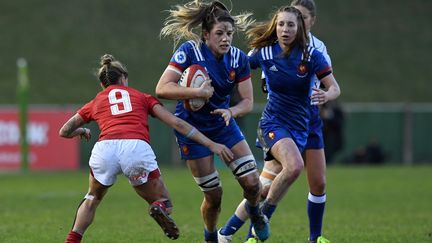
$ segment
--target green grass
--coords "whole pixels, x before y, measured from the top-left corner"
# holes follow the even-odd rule
[[[431,181],[432,167],[330,167],[328,171],[328,198],[325,219],[324,234],[334,242],[432,242],[432,198]],[[65,172],[57,173],[0,174],[0,242],[62,242],[70,228],[77,205],[87,190],[87,172]],[[170,242],[147,213],[147,205],[133,192],[125,178],[120,176],[117,183],[109,192],[99,208],[94,222],[85,235],[85,242]],[[193,181],[187,169],[162,168],[163,174],[171,194],[175,209],[173,215],[181,230],[181,236],[177,242],[202,242],[202,224],[199,209],[202,198],[201,193]],[[307,190],[304,174],[293,186],[280,204],[271,222],[272,232],[271,238],[266,242],[305,242],[308,235],[307,219],[305,210]],[[223,205],[219,226],[223,224],[233,212],[241,197],[241,192],[236,182],[227,170],[221,170],[224,190]],[[234,237],[234,242],[243,242],[246,226]]]

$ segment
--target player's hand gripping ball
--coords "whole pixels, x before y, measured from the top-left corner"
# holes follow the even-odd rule
[[[209,79],[209,76],[205,68],[200,65],[196,64],[192,64],[194,65],[189,66],[183,73],[179,81],[179,85],[183,87],[198,88],[201,86],[203,82]],[[202,108],[205,104],[206,103],[206,99],[202,98],[195,98],[191,99],[188,99],[184,100],[184,106],[187,110],[192,111],[196,111]]]

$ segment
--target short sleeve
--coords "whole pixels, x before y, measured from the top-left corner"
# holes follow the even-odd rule
[[[248,57],[244,54],[246,53],[241,52],[240,59],[240,63],[239,68],[237,72],[236,78],[236,82],[239,83],[248,79],[251,77],[251,72],[249,64]]]
[[[94,100],[92,100],[77,111],[77,113],[81,116],[85,123],[87,123],[93,120],[92,114],[94,113],[92,112],[93,108]]]
[[[249,64],[251,69],[256,69],[260,66],[259,59],[260,55],[258,55],[258,50],[254,49],[252,49],[248,54]]]
[[[331,58],[327,51],[327,49],[325,45],[323,43],[323,49],[322,53],[327,62],[328,62],[329,66],[332,66]]]
[[[191,56],[190,54],[193,50],[195,43],[190,41],[183,43],[175,52],[171,58],[169,65],[176,67],[181,72],[183,72],[186,68],[190,66],[192,62]]]
[[[328,75],[332,73],[332,71],[331,67],[322,53],[316,50],[314,50],[312,54],[313,66],[313,70],[319,80],[320,80]]]
[[[153,117],[155,117],[155,115],[153,111],[153,107],[158,104],[162,105],[158,99],[153,96],[148,94],[144,94],[144,98],[146,101],[148,110],[148,114],[149,114]]]

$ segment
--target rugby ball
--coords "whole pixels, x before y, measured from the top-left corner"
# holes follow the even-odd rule
[[[183,72],[181,77],[179,81],[179,85],[183,87],[192,88],[196,88],[200,87],[205,80],[209,79],[209,76],[205,68],[200,65],[196,64],[194,64],[190,66]],[[200,109],[205,105],[206,101],[205,99],[201,98],[196,98],[192,99],[186,99],[183,101],[185,109],[189,110],[190,111],[196,111]]]

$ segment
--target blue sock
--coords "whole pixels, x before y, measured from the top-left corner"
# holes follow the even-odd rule
[[[204,235],[205,241],[210,241],[217,242],[218,240],[217,231],[211,232],[209,232],[205,227],[204,229]]]
[[[249,215],[249,217],[253,216],[257,216],[259,213],[259,205],[255,206],[253,206],[247,201],[246,200],[245,207],[245,208]],[[247,239],[252,237],[252,226],[253,228],[252,219],[249,226],[249,228],[247,238]]]
[[[250,223],[248,232],[246,240],[248,240],[248,239],[253,237],[252,234],[252,229],[253,225],[254,224]]]
[[[232,235],[238,231],[244,223],[244,221],[243,221],[234,214],[222,228],[220,232],[223,235]]]
[[[275,211],[277,206],[278,205],[274,205],[270,204],[266,201],[265,200],[262,208],[262,211],[265,216],[266,215],[268,219],[270,219]]]
[[[274,205],[270,204],[266,201],[264,201],[263,204],[262,209],[261,209],[263,214],[267,216],[268,219],[270,219],[276,209],[277,205]],[[248,239],[252,237],[252,227],[253,227],[252,223],[250,223],[247,238]]]
[[[259,205],[255,206],[253,206],[247,201],[246,200],[245,207],[246,211],[248,212],[249,216],[255,216],[259,214]]]
[[[320,235],[321,237],[322,229],[322,225],[325,206],[326,198],[326,194],[316,196],[310,193],[309,192],[308,199],[307,210],[309,219],[310,235],[310,240],[316,240]]]

